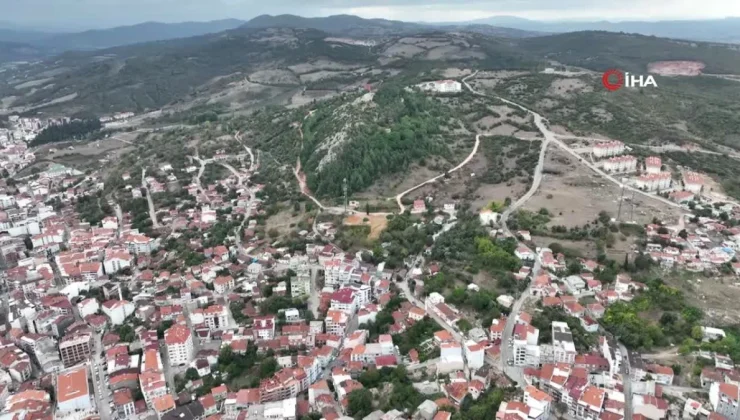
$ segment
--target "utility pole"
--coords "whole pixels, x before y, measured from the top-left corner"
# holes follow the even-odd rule
[[[344,211],[345,215],[347,213],[348,199],[348,183],[347,178],[343,178],[343,185],[344,205]]]
[[[635,202],[634,200],[635,198],[635,192],[633,189],[633,192],[631,200],[631,205],[630,218],[630,222],[634,221],[634,216],[633,218]]]
[[[624,184],[622,184],[621,187],[620,197],[619,201],[618,214],[616,219],[618,223],[620,220],[621,213],[623,200],[624,198]]]

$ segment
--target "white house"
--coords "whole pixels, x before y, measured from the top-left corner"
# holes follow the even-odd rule
[[[125,251],[115,251],[111,252],[106,252],[104,264],[105,273],[110,274],[115,273],[125,268],[130,267],[133,261],[133,257],[129,252]]]
[[[127,317],[133,314],[135,310],[135,306],[133,303],[123,300],[110,300],[103,303],[102,308],[103,313],[108,317],[112,325],[122,325]]]
[[[100,306],[95,298],[89,298],[81,301],[77,304],[79,315],[83,318],[90,315],[97,313],[100,308]]]

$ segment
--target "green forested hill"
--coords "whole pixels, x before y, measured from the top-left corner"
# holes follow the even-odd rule
[[[565,64],[601,71],[611,68],[619,68],[626,71],[645,72],[649,62],[668,60],[690,60],[701,61],[706,64],[705,72],[724,74],[740,74],[740,53],[736,47],[727,45],[674,40],[641,35],[596,31],[584,31],[517,40],[517,45],[528,53]]]

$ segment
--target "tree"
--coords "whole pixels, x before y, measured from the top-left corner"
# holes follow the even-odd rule
[[[370,207],[369,202],[365,204],[365,209],[366,215],[370,215]]]
[[[185,373],[185,379],[189,381],[193,381],[199,379],[200,377],[197,370],[194,368],[188,368]]]
[[[260,378],[264,379],[273,376],[275,372],[279,371],[279,366],[276,359],[271,357],[262,361],[260,365]]]
[[[348,414],[356,418],[362,418],[370,414],[372,411],[373,396],[370,390],[363,388],[351,392],[348,397],[349,400],[348,405]]]

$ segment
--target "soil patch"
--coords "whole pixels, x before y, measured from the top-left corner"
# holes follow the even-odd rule
[[[702,62],[694,61],[660,61],[658,62],[653,62],[648,64],[648,72],[666,76],[699,76],[706,65]]]
[[[368,238],[373,240],[378,238],[382,232],[387,226],[388,220],[385,215],[369,215],[362,213],[364,214],[356,214],[348,216],[344,221],[344,225],[355,226],[359,226],[361,225],[370,226],[370,233]]]

